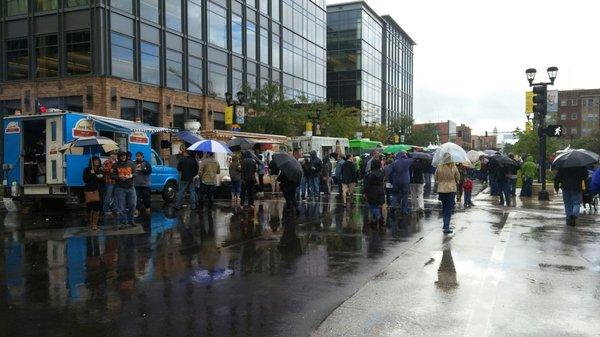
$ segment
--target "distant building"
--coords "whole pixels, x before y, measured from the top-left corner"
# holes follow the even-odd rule
[[[497,149],[497,136],[493,135],[484,136],[472,135],[471,138],[471,149],[476,150]]]
[[[472,148],[471,139],[471,132],[472,132],[471,128],[465,125],[466,124],[460,124],[462,125],[456,127],[456,134],[455,143],[459,145],[465,149],[465,150],[469,150]]]
[[[435,126],[439,137],[440,145],[449,141],[455,142],[457,134],[457,127],[455,122],[449,120],[444,122],[430,123],[420,123],[412,125],[412,130],[415,131],[422,130],[426,128],[431,125]]]
[[[562,125],[565,131],[563,136],[566,138],[575,139],[591,135],[594,131],[600,129],[600,89],[583,89],[579,90],[568,90],[560,91],[558,96],[559,102],[558,112],[556,116],[550,116],[558,124]]]
[[[383,124],[388,125],[402,116],[413,117],[413,47],[415,43],[407,33],[388,15],[380,16],[364,2],[357,1],[327,6],[327,99],[337,104],[359,108],[362,112],[361,119],[362,124]]]

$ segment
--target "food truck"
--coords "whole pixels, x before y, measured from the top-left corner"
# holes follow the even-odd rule
[[[174,130],[121,119],[59,110],[51,113],[32,115],[16,115],[3,118],[4,142],[3,165],[4,175],[3,184],[7,193],[13,198],[22,200],[48,198],[64,198],[67,202],[76,203],[80,202],[84,185],[82,172],[88,165],[91,155],[62,154],[59,150],[63,145],[81,137],[104,136],[115,140],[121,150],[129,151],[133,153],[142,152],[146,160],[152,165],[151,182],[151,191],[162,193],[163,200],[170,201],[176,197],[178,174],[176,169],[164,165],[162,158],[152,149],[152,136],[160,132],[170,132]]]

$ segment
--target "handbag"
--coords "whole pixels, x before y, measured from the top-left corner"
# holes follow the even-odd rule
[[[100,200],[100,195],[98,190],[94,190],[96,191],[84,191],[85,202],[88,203],[99,202]]]

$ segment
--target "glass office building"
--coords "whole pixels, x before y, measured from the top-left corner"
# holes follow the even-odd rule
[[[224,94],[229,91],[234,93],[246,87],[256,88],[271,83],[279,83],[288,97],[304,96],[312,100],[325,100],[326,55],[325,46],[326,13],[323,0],[24,0],[4,0],[0,4],[0,113],[10,114],[17,110],[33,112],[36,100],[47,106],[112,116],[155,124],[182,127],[185,119],[200,119],[204,128],[223,128]]]
[[[415,42],[388,16],[379,17],[364,1],[327,6],[327,100],[346,106],[361,108],[363,124],[391,123],[394,119],[403,115],[412,116],[412,48]]]

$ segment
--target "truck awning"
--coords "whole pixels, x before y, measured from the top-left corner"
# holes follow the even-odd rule
[[[175,134],[175,136],[181,140],[182,140],[188,143],[192,144],[205,139],[196,133],[189,131],[181,131]]]
[[[125,133],[134,132],[144,132],[157,133],[162,132],[171,133],[178,132],[178,130],[164,127],[157,127],[142,123],[120,119],[113,118],[88,114],[86,118],[106,127],[110,129],[114,132],[121,132]]]

